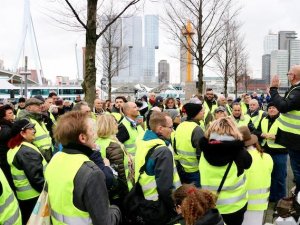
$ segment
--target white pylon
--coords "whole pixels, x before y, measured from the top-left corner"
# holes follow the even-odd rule
[[[30,4],[29,0],[24,0],[24,6],[23,25],[22,32],[20,42],[19,41],[18,53],[15,61],[14,70],[17,71],[21,56],[23,51],[25,56],[26,55],[25,50],[25,46],[27,38],[30,38],[31,46],[31,48],[33,48],[34,57],[33,58],[36,68],[38,81],[39,84],[42,84],[42,79],[43,73],[42,66],[40,58],[38,46],[34,28],[30,9]],[[31,60],[33,59],[28,59]]]

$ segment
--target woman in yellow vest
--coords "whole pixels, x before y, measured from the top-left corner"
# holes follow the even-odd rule
[[[224,222],[228,225],[241,225],[243,221],[244,216],[247,206],[248,196],[246,186],[245,169],[250,168],[252,161],[251,156],[244,148],[244,144],[242,140],[242,136],[234,122],[229,116],[225,118],[221,118],[212,122],[205,134],[205,137],[201,139],[200,146],[202,150],[199,166],[201,183],[202,188],[207,189],[215,193],[216,193],[227,168],[232,163],[224,183],[217,200],[216,206],[222,215]]]
[[[184,184],[176,190],[173,194],[173,198],[178,216],[168,224],[171,225],[224,225],[224,222],[219,212],[216,208],[216,196],[211,192],[207,190],[203,189],[197,189],[194,185],[190,184]]]
[[[27,222],[41,192],[43,188],[44,184],[44,170],[47,163],[37,147],[32,144],[32,143],[35,138],[35,133],[34,124],[30,123],[30,121],[26,119],[22,119],[15,122],[12,128],[12,138],[8,141],[8,146],[10,149],[7,154],[7,159],[10,166],[14,184],[15,186],[17,199],[19,200],[20,209],[22,214],[22,218],[23,224]]]
[[[242,134],[245,146],[250,154],[252,158],[252,164],[250,168],[246,172],[247,185],[248,195],[248,201],[247,210],[244,216],[244,220],[243,225],[247,225],[262,224],[263,222],[264,210],[268,209],[268,200],[270,192],[271,179],[271,175],[273,167],[273,161],[270,155],[266,153],[264,153],[258,143],[258,139],[256,135],[251,134],[249,129],[245,126],[238,128]]]
[[[107,158],[110,162],[110,166],[118,173],[118,189],[114,191],[112,189],[110,193],[115,195],[111,196],[111,203],[116,204],[120,207],[123,198],[129,191],[134,183],[134,171],[133,162],[132,158],[123,145],[116,137],[116,133],[118,132],[118,125],[114,117],[110,115],[103,114],[97,118],[97,125],[98,129],[97,134],[98,138],[95,143],[100,147],[101,154],[103,158]],[[115,191],[119,192],[115,194]]]

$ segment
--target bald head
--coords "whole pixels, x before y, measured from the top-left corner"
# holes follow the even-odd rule
[[[293,85],[297,84],[300,80],[300,65],[296,65],[292,67],[288,73],[288,78],[291,84]]]
[[[218,98],[217,102],[219,106],[225,106],[227,103],[227,101],[224,95],[220,95]]]
[[[134,120],[135,120],[138,115],[139,115],[139,111],[137,105],[133,102],[126,102],[128,103],[124,103],[123,107],[123,111],[125,115],[126,116]]]

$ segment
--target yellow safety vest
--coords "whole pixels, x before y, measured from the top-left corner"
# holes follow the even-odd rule
[[[214,114],[214,112],[216,108],[217,110],[218,106],[217,104],[212,104],[212,108],[210,109],[206,101],[205,100],[203,104],[205,109],[204,118],[203,120],[205,121],[207,116],[208,116],[208,113],[211,113],[212,117]]]
[[[126,128],[127,130],[129,135],[129,139],[123,143],[125,147],[129,154],[130,154],[134,157],[135,156],[136,148],[136,140],[142,138],[144,134],[144,132],[143,128],[139,125],[137,125],[135,129],[131,124],[126,117],[124,117],[121,122]]]
[[[36,125],[34,126],[36,132],[35,134],[35,138],[33,142],[33,143],[41,152],[44,156],[45,151],[52,151],[52,139],[50,136],[49,132],[46,127],[44,123],[45,122],[40,123],[33,119],[30,119],[30,122]]]
[[[135,180],[138,180],[139,173],[140,169],[145,163],[145,158],[149,150],[156,145],[158,144],[160,145],[154,149],[156,149],[163,146],[167,146],[166,145],[163,140],[157,139],[153,139],[155,140],[145,141],[141,140],[137,141],[137,153],[135,159]],[[141,176],[139,182],[142,188],[145,199],[150,200],[157,201],[159,196],[158,196],[156,180],[155,181],[155,176],[150,176],[148,175],[144,172]],[[179,176],[177,172],[174,159],[173,160],[173,189],[176,190],[179,186],[180,188],[181,184]]]
[[[196,152],[196,148],[193,147],[191,142],[192,134],[193,130],[198,126],[200,126],[198,124],[192,121],[185,121],[181,123],[180,123],[176,130],[175,134],[176,144],[177,155],[175,155],[175,159],[179,161],[183,168],[185,172],[190,173],[195,172],[199,170],[199,162],[197,158]]]
[[[239,120],[237,120],[232,116],[233,119],[238,127],[244,126],[248,126],[249,123],[251,119],[251,117],[247,114],[243,115],[242,115]]]
[[[246,186],[246,178],[244,173],[237,177],[237,165],[233,162],[218,198],[216,205],[216,207],[220,212],[222,214],[228,214],[236,212],[241,209],[246,205],[248,197]],[[216,193],[226,170],[228,165],[218,167],[213,165],[209,164],[202,153],[200,158],[199,169],[201,171],[200,182],[203,189],[207,189],[215,193]]]
[[[257,129],[262,118],[262,116],[264,112],[265,111],[259,110],[258,115],[251,117],[250,117],[253,124],[256,129]]]
[[[261,123],[261,127],[262,133],[268,133],[272,134],[277,135],[278,128],[279,124],[278,120],[276,119],[268,131],[268,123],[269,119],[266,117],[262,119]],[[286,148],[283,146],[275,143],[275,140],[269,139],[263,139],[261,146],[265,146],[266,142],[270,148]]]
[[[125,172],[126,177],[127,181],[127,185],[129,190],[130,191],[133,186],[132,182],[128,179],[129,173],[129,164],[128,166],[129,160],[128,154],[127,152],[122,145],[122,144],[117,142],[117,141],[110,138],[99,138],[96,140],[96,144],[100,146],[100,151],[103,158],[106,158],[106,150],[110,143],[113,142],[119,144],[123,151],[123,155],[124,155],[123,161]]]
[[[45,175],[46,180],[48,185],[48,190],[49,198],[51,206],[51,217],[53,225],[71,224],[82,225],[88,224],[92,224],[92,222],[89,213],[79,209],[74,206],[73,201],[74,180],[77,173],[84,162],[90,161],[88,157],[82,154],[68,154],[63,152],[59,152],[52,158],[46,170]]]
[[[242,114],[246,115],[248,110],[246,103],[245,103],[241,101],[240,103],[241,107]]]
[[[2,187],[2,194],[0,197],[0,223],[6,225],[4,224],[10,225],[8,224],[17,225],[22,225],[21,213],[19,207],[18,202],[3,172],[0,167],[0,184]]]
[[[283,131],[287,132],[288,133],[292,133],[298,135],[300,135],[300,110],[293,110],[286,113],[281,113],[278,119],[277,119],[279,123],[279,128]],[[300,88],[298,85],[291,90],[289,92],[286,96],[285,99],[287,99],[290,93],[295,89],[300,89]]]
[[[273,167],[273,161],[270,155],[264,152],[263,155],[255,149],[253,149],[248,151],[252,158],[252,163],[250,168],[245,172],[247,180],[248,200],[247,210],[266,210],[268,207],[268,199],[270,194],[271,176],[272,171]]]
[[[47,163],[43,156],[37,148],[37,147],[30,143],[23,141],[20,145],[15,147],[15,148],[9,150],[7,154],[7,160],[9,165],[10,165],[13,181],[16,188],[16,194],[18,199],[21,200],[26,200],[31,199],[37,197],[40,193],[33,188],[30,183],[24,171],[25,170],[20,170],[16,168],[13,164],[13,159],[14,161],[15,156],[21,147],[23,145],[24,145],[32,149],[40,154],[43,158],[42,165],[43,163],[43,170],[45,170]]]

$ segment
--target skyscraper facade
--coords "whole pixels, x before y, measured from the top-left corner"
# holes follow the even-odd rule
[[[266,83],[270,83],[270,74],[271,70],[270,72],[271,62],[271,54],[264,54],[262,57],[262,79],[266,81]]]
[[[279,75],[279,79],[282,87],[288,87],[288,80],[286,75],[288,71],[289,67],[288,66],[289,57],[289,53],[288,50],[276,50],[271,52],[271,73],[272,75],[275,74]]]
[[[264,41],[263,45],[264,49],[264,54],[271,54],[272,51],[277,50],[278,50],[278,34],[274,34],[270,33],[264,37]]]
[[[167,83],[167,85],[170,81],[170,66],[168,62],[166,61],[168,60],[160,60],[158,64],[158,83],[161,84]]]
[[[289,48],[289,40],[292,40],[297,38],[297,33],[294,31],[279,31],[278,36],[278,49],[281,50],[288,50]]]
[[[296,40],[296,39],[294,40],[290,40],[289,47],[289,68],[290,68],[295,65],[300,65],[300,40]]]

